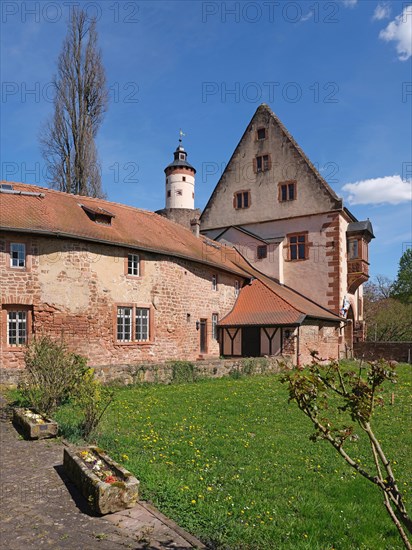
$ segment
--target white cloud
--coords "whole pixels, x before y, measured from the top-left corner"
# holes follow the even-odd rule
[[[348,193],[348,201],[350,205],[367,204],[390,204],[395,205],[412,200],[412,181],[403,181],[400,175],[393,175],[384,177],[364,180],[352,183],[348,183],[343,186],[342,190]]]
[[[398,15],[394,20],[389,23],[387,27],[380,32],[379,37],[386,41],[397,41],[396,47],[400,61],[407,61],[412,55],[412,4],[405,7],[401,15]]]
[[[356,5],[358,0],[341,0],[343,1],[343,5],[346,7],[352,8]]]
[[[391,9],[389,4],[387,3],[380,3],[376,6],[372,19],[375,20],[382,20],[390,17],[390,15]]]

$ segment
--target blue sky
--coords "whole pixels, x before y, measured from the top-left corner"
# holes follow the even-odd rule
[[[1,4],[1,158],[2,178],[44,185],[44,166],[38,143],[40,129],[52,112],[51,83],[71,8],[79,3],[87,7],[88,15],[98,17],[98,30],[111,101],[97,138],[104,190],[109,199],[154,211],[164,206],[164,168],[171,160],[181,127],[186,134],[184,144],[197,171],[196,207],[203,208],[257,106],[264,101],[272,108],[354,215],[361,219],[371,218],[376,236],[370,247],[371,273],[395,277],[401,253],[411,245],[412,212],[411,207],[412,148],[411,135],[412,103],[412,2],[363,0],[309,1],[196,1],[161,1],[19,2],[3,0]]]

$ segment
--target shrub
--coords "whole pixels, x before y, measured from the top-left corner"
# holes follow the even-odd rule
[[[80,382],[75,389],[74,400],[81,410],[83,417],[79,425],[79,430],[82,437],[86,440],[97,427],[103,415],[108,407],[112,402],[114,398],[114,391],[102,385],[99,381],[94,378],[94,369],[87,369]]]
[[[23,398],[28,404],[44,414],[48,414],[52,412],[61,404],[70,397],[74,389],[80,382],[86,370],[86,358],[69,351],[63,341],[53,341],[49,336],[42,336],[33,340],[29,346],[25,355],[26,368],[19,386]]]

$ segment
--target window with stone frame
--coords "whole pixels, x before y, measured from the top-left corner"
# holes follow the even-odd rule
[[[251,197],[249,189],[244,191],[239,191],[234,194],[234,198],[233,205],[235,209],[244,209],[248,208],[251,204]]]
[[[260,260],[267,258],[267,245],[261,245],[257,246],[257,259]]]
[[[266,128],[262,127],[260,128],[258,128],[256,132],[256,137],[258,141],[266,140],[267,134]]]
[[[218,340],[218,315],[217,313],[213,313],[212,316],[212,338],[216,340]]]
[[[26,346],[28,343],[29,337],[31,333],[32,306],[16,305],[3,305],[3,309],[2,313],[4,326],[5,329],[4,334],[6,346],[11,347],[19,347]]]
[[[24,269],[26,266],[26,245],[23,243],[10,243],[10,267],[13,268]]]
[[[280,182],[278,188],[278,199],[280,202],[284,202],[296,200],[297,196],[297,192],[296,181],[288,181],[284,182]]]
[[[117,306],[116,315],[116,341],[123,343],[143,343],[148,342],[152,339],[151,328],[151,315],[150,308],[131,305],[127,306]]]
[[[255,157],[254,162],[254,171],[257,173],[264,172],[270,170],[271,166],[271,164],[270,155],[266,154],[264,155],[259,155]]]
[[[308,259],[308,253],[307,232],[300,233],[292,234],[288,235],[288,249],[289,253],[288,258],[291,261],[295,261],[304,260]]]
[[[145,342],[150,340],[150,312],[149,308],[144,308],[136,307],[135,326],[135,340],[139,342]]]
[[[140,275],[140,258],[138,254],[129,253],[128,256],[127,262],[128,262],[127,274],[131,276],[134,276],[139,277]]]

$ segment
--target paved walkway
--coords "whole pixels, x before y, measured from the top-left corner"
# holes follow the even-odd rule
[[[0,549],[7,550],[39,549],[43,548],[79,550],[164,549],[205,548],[202,544],[165,517],[147,503],[141,502],[129,510],[101,517],[92,516],[83,498],[62,471],[63,450],[64,446],[61,442],[53,440],[24,441],[15,430],[10,420],[10,411],[0,398]]]

